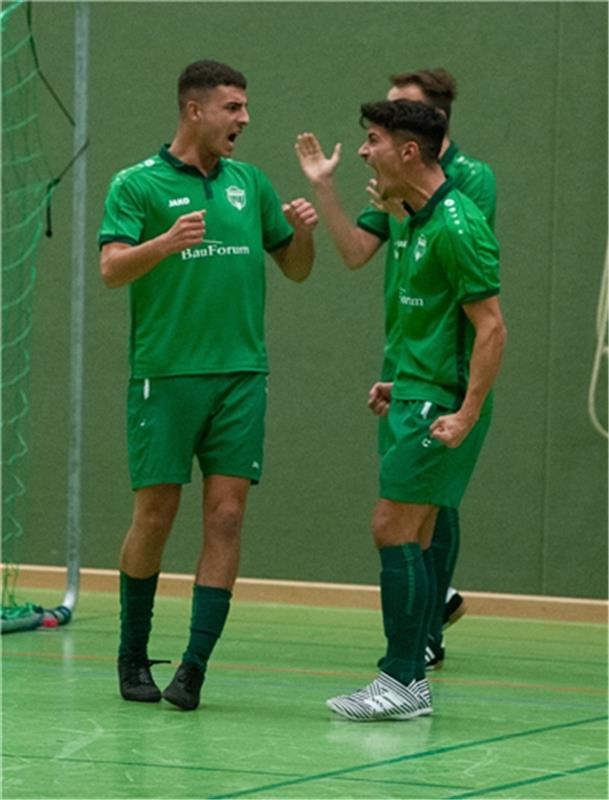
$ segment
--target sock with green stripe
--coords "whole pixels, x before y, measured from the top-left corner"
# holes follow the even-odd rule
[[[384,629],[387,640],[387,652],[379,665],[383,671],[402,683],[409,684],[420,670],[420,645],[425,622],[428,588],[427,573],[423,560],[421,549],[418,543],[408,543],[401,545],[381,548],[379,552],[382,567],[380,579],[382,612]]]
[[[188,662],[197,666],[204,672],[214,647],[223,630],[229,611],[232,594],[226,589],[195,584],[193,588],[191,623],[190,630],[190,637],[187,648],[182,657],[183,662]]]
[[[119,657],[132,659],[136,661],[145,661],[147,657],[147,647],[152,625],[154,599],[158,581],[158,573],[146,578],[134,578],[121,571],[120,576],[120,632]]]

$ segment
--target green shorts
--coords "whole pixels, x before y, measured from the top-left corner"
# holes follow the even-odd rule
[[[127,408],[127,424],[129,467],[133,489],[165,483],[178,484],[190,483],[193,457],[197,457],[203,475],[217,474],[246,478],[255,483],[259,481],[262,470],[264,427],[267,397],[267,377],[265,373],[243,372],[238,373],[135,379],[129,381]]]
[[[449,448],[430,436],[429,427],[436,418],[454,412],[429,401],[405,401],[396,399],[391,401],[388,419],[387,447],[382,458],[380,470],[380,497],[398,502],[454,507],[459,506],[472,474],[490,424],[491,414],[487,413],[480,418],[463,443],[458,448]]]

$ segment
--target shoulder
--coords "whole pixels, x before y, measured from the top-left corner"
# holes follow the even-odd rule
[[[136,188],[134,187],[143,186],[156,174],[161,170],[165,169],[164,162],[157,154],[144,159],[137,163],[124,168],[114,174],[110,182],[110,186],[111,190],[119,190],[125,187]]]
[[[463,153],[459,151],[453,160],[453,170],[454,168],[457,183],[461,182],[495,183],[495,176],[491,167],[488,163]]]
[[[496,239],[483,213],[475,202],[460,190],[456,188],[450,191],[439,203],[438,211],[443,223],[441,227],[441,238],[451,241],[458,249],[467,244],[479,244],[483,242],[496,246]]]

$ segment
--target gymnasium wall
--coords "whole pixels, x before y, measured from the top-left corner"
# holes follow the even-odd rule
[[[607,597],[607,449],[587,418],[587,395],[596,343],[595,318],[607,237],[607,9],[604,3],[382,3],[95,2],[91,4],[88,181],[82,564],[114,569],[131,510],[124,429],[128,309],[127,290],[108,290],[100,281],[95,236],[109,179],[115,171],[153,153],[172,138],[176,122],[175,83],[182,66],[204,56],[226,61],[248,75],[251,124],[238,143],[236,156],[263,167],[284,199],[311,195],[292,150],[297,132],[314,130],[327,150],[342,140],[344,153],[337,181],[347,209],[354,216],[366,201],[365,186],[370,174],[355,153],[364,135],[358,125],[359,103],[383,97],[392,72],[442,64],[457,76],[461,93],[453,108],[452,135],[462,149],[493,164],[499,187],[497,232],[502,246],[503,305],[509,332],[508,349],[498,386],[494,425],[462,510],[462,547],[456,580],[462,589],[571,596]],[[272,371],[264,480],[252,492],[244,534],[242,576],[354,583],[377,583],[378,564],[368,529],[377,490],[376,423],[365,407],[368,388],[378,375],[382,350],[382,254],[356,274],[342,266],[320,224],[315,272],[303,286],[289,283],[269,258],[267,328]],[[32,359],[32,407],[26,535],[18,555],[23,563],[63,564],[67,474],[71,180],[66,177],[53,200],[54,235],[40,249]],[[74,4],[34,2],[34,28],[42,69],[66,103],[72,105]],[[192,572],[200,538],[200,489],[198,477],[186,492],[163,568],[172,572]],[[44,139],[54,170],[70,159],[72,129],[41,89]],[[606,422],[606,367],[597,403]]]

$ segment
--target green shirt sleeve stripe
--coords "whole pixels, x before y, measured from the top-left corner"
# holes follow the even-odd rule
[[[109,234],[105,234],[100,236],[98,241],[100,249],[104,245],[113,242],[123,243],[128,244],[134,246],[138,244],[138,242],[132,238],[127,236],[115,235]]]
[[[270,247],[266,248],[267,252],[271,253],[289,245],[293,238],[294,234],[292,233],[278,243]]]
[[[498,287],[495,289],[490,289],[485,292],[481,292],[469,295],[461,299],[461,306],[471,303],[479,301],[495,296],[499,295],[500,291]]]

